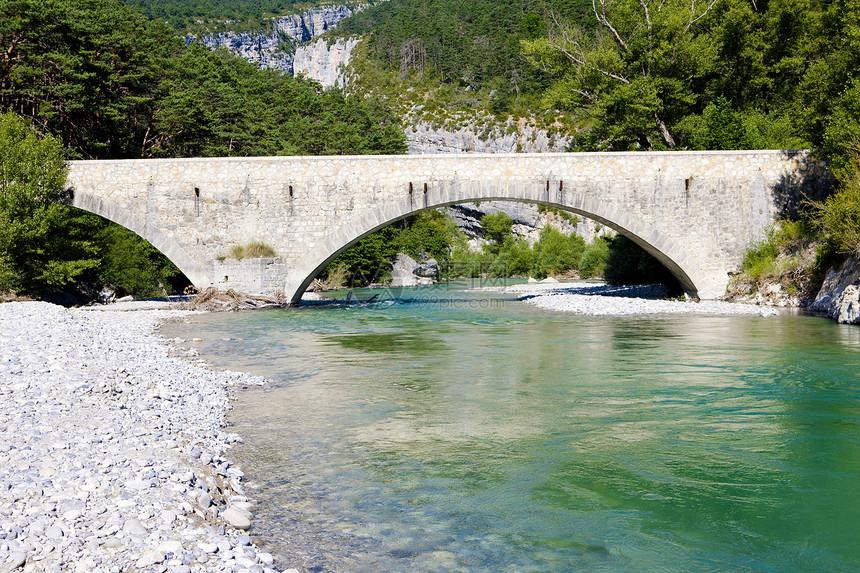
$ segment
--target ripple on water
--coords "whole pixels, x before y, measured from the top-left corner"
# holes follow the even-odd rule
[[[829,321],[797,316],[664,316],[623,318],[556,315],[511,300],[484,307],[466,304],[475,293],[436,303],[321,308],[194,318],[193,334],[211,342],[228,335],[244,342],[196,344],[204,358],[223,367],[248,370],[274,380],[270,388],[238,393],[232,422],[246,442],[233,451],[262,502],[255,528],[276,544],[288,564],[318,571],[575,571],[860,570],[856,525],[860,520],[860,394],[855,373],[860,360],[860,337]]]

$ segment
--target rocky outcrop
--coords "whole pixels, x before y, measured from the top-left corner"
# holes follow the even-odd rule
[[[860,265],[857,256],[851,256],[838,268],[830,269],[820,290],[810,308],[817,311],[826,313],[840,323],[853,324],[860,324]]]
[[[444,128],[436,128],[424,121],[418,121],[406,127],[406,137],[409,154],[478,153],[511,153],[518,152],[529,153],[564,152],[572,142],[572,137],[558,132],[552,132],[528,124],[525,118],[520,118],[515,125],[511,119],[506,126],[493,127],[488,130],[479,126],[474,122],[467,122],[452,130]]]
[[[391,287],[406,287],[424,285],[430,285],[435,282],[432,278],[419,276],[414,272],[422,267],[416,260],[403,253],[399,253],[393,263]]]
[[[477,249],[485,231],[480,221],[484,215],[505,212],[513,221],[512,231],[518,237],[526,239],[531,245],[538,241],[542,229],[549,225],[568,235],[575,232],[590,242],[598,235],[612,231],[592,220],[581,217],[575,224],[568,219],[551,211],[542,210],[535,204],[501,201],[486,201],[488,202],[458,204],[445,208],[445,212],[454,219],[460,229]]]
[[[352,52],[361,38],[339,38],[331,44],[326,39],[321,39],[296,47],[293,65],[293,76],[301,75],[318,82],[325,88],[336,87],[342,88],[346,86],[346,82],[344,72],[348,64]]]
[[[334,28],[338,22],[363,9],[365,5],[350,7],[342,5],[333,5],[310,10],[301,14],[286,16],[271,20],[270,27],[262,31],[236,33],[232,31],[207,36],[186,38],[187,43],[198,41],[211,48],[226,47],[231,53],[263,68],[278,69],[292,75],[294,67],[294,46],[302,44]]]

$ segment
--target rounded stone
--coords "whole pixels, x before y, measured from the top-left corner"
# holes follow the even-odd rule
[[[250,515],[248,512],[239,509],[235,507],[228,507],[222,514],[222,519],[235,528],[245,530],[249,528],[251,524]]]

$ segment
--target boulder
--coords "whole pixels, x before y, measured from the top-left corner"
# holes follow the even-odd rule
[[[439,267],[438,263],[434,258],[430,258],[413,269],[412,273],[420,277],[435,279],[439,273]]]
[[[413,271],[420,266],[416,261],[407,255],[399,252],[393,264],[391,287],[403,287],[416,286],[426,284],[432,284],[432,280],[417,276]]]
[[[834,268],[829,270],[820,290],[810,307],[813,310],[824,312],[841,323],[857,324],[857,315],[860,310],[858,306],[858,291],[860,291],[860,266],[856,257],[851,256],[838,268]]]
[[[251,524],[251,513],[234,506],[231,506],[224,510],[221,516],[224,521],[236,528],[245,530],[249,528]]]
[[[860,324],[860,286],[856,285],[849,285],[843,290],[833,317],[840,323],[849,324]]]

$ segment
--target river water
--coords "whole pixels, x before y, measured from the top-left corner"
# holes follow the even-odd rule
[[[435,288],[412,290],[404,302],[203,315],[163,329],[163,335],[204,339],[194,345],[212,366],[252,372],[271,379],[269,387],[237,392],[231,428],[246,440],[230,453],[244,471],[259,505],[253,530],[283,557],[282,565],[306,571],[679,571],[860,571],[860,329],[820,318],[787,314],[774,317],[685,315],[614,318],[552,314],[500,295]]]

